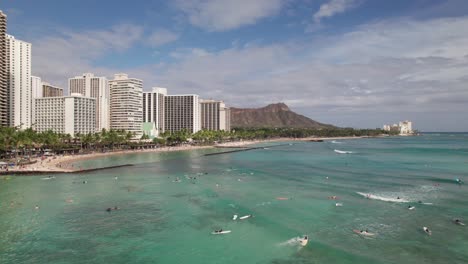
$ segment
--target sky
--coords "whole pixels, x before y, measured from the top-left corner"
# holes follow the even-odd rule
[[[468,131],[468,1],[462,0],[189,0],[158,1],[140,0],[125,1],[121,0],[1,0],[0,9],[8,15],[7,32],[19,39],[32,43],[32,73],[50,83],[67,89],[67,79],[87,72],[110,78],[116,73],[128,73],[130,77],[142,79],[145,92],[155,87],[167,87],[169,94],[194,93],[205,99],[223,99],[229,106],[255,108],[278,102],[284,102],[294,111],[318,121],[344,127],[375,128],[402,120],[411,120],[415,128],[421,131]]]

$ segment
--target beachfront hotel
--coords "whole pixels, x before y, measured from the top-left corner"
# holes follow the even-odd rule
[[[162,134],[165,130],[165,97],[167,94],[167,89],[159,87],[153,87],[153,90],[150,92],[143,92],[143,129],[144,133],[152,137],[158,137],[161,132]]]
[[[8,99],[9,92],[8,94],[7,79],[7,65],[6,60],[7,62],[6,55],[7,57],[6,48],[6,36],[7,20],[7,16],[0,9],[0,126],[9,126],[9,112],[8,105],[9,97]]]
[[[94,133],[96,129],[96,99],[94,98],[85,97],[78,93],[68,96],[35,98],[34,101],[35,104],[34,129],[39,132],[43,132],[51,130],[57,133],[62,133],[69,134],[73,137],[78,133],[83,134]]]
[[[7,80],[9,116],[9,125],[23,129],[31,127],[32,120],[31,111],[32,104],[31,85],[31,44],[17,39],[13,36],[6,34],[6,44]]]
[[[143,110],[143,84],[142,80],[132,78],[128,78],[128,74],[114,74],[114,80],[109,80],[110,96],[110,129],[119,129],[134,133],[136,138],[142,136]]]
[[[34,100],[37,98],[50,97],[59,97],[64,95],[63,92],[63,88],[57,87],[50,84],[46,82],[43,82],[40,77],[35,76],[31,76],[31,95],[32,99],[31,112],[32,123],[31,127],[35,128],[35,104]]]
[[[194,94],[187,94],[185,95],[169,95],[165,96],[165,131],[176,132],[184,129],[191,133],[195,133],[201,129],[200,124],[200,111],[199,96]]]
[[[412,128],[412,122],[407,120],[405,121],[400,121],[399,124],[387,125],[389,124],[384,125],[383,128],[384,131],[389,131],[398,132],[400,136],[401,135],[413,135],[414,133],[413,129]]]
[[[108,81],[106,77],[97,77],[90,73],[85,73],[76,77],[68,79],[69,89],[69,94],[75,93],[79,93],[87,97],[96,98],[96,112],[97,116],[96,121],[96,130],[99,131],[110,128],[109,105],[109,88]]]
[[[206,100],[200,100],[201,129],[219,131],[219,130],[230,131],[230,109],[226,107],[224,101]]]

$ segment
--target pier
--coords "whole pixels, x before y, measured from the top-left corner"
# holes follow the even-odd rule
[[[49,170],[51,171],[43,170],[16,170],[2,171],[1,170],[0,175],[34,175],[55,174],[71,174],[86,173],[110,169],[133,166],[133,164],[126,164],[122,165],[110,166],[105,167],[95,168],[86,169],[70,170]]]
[[[231,146],[227,147],[216,147],[219,148],[236,148],[235,150],[231,150],[227,151],[212,153],[204,154],[204,156],[212,156],[216,155],[227,154],[231,153],[247,151],[260,149],[264,149],[277,147],[289,145],[290,144],[277,144],[279,145],[275,145],[256,147],[235,147]]]

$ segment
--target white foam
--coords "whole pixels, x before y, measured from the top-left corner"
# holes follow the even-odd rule
[[[284,242],[280,243],[279,242],[279,246],[288,246],[299,245],[302,239],[302,237],[296,237],[292,238]]]
[[[334,152],[341,154],[351,154],[354,152],[350,151],[344,151],[335,149]]]
[[[331,143],[336,144],[341,144],[342,142],[337,141],[333,140],[332,142],[331,140]]]
[[[358,194],[365,197],[369,199],[375,200],[379,200],[388,202],[392,202],[405,203],[409,202],[409,200],[402,198],[399,199],[393,197],[395,196],[390,197],[379,195],[372,194],[368,193],[357,192],[357,194]]]

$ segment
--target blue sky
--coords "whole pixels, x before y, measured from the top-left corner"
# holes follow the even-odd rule
[[[8,16],[8,33],[33,44],[33,73],[46,81],[66,88],[67,78],[87,72],[110,77],[119,71],[144,80],[144,89],[149,90],[154,86],[168,87],[170,93],[198,93],[204,98],[224,99],[230,106],[245,107],[257,107],[276,102],[285,102],[295,111],[319,121],[344,126],[373,128],[406,119],[412,120],[417,128],[424,131],[468,131],[468,1],[460,0],[437,1],[433,0],[222,0],[127,1],[60,0],[2,0],[0,7]]]

